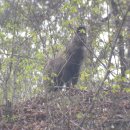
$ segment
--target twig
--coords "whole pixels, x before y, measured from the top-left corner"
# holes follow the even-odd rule
[[[112,47],[110,55],[108,62],[106,73],[103,80],[102,81],[99,86],[99,88],[95,94],[94,98],[95,96],[96,98],[99,94],[100,90],[101,90],[105,80],[106,80],[110,72],[109,67],[110,69],[112,54],[113,56],[113,52],[117,43],[117,40],[119,36],[121,31],[126,18],[129,11],[129,8],[128,8],[124,16],[120,26],[119,27],[118,31],[117,32],[114,37],[114,39],[112,43]],[[87,117],[87,115],[86,113],[82,121],[79,126],[82,128],[85,121]],[[95,102],[93,98],[93,102],[89,109],[88,113],[92,113],[91,112],[95,104]],[[79,128],[78,130],[80,130]]]

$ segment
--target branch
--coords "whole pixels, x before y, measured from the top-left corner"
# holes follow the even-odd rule
[[[94,97],[97,97],[99,94],[100,90],[101,90],[104,83],[108,76],[110,72],[109,67],[110,69],[112,54],[113,56],[113,52],[117,43],[117,40],[119,36],[122,29],[124,23],[126,19],[127,15],[129,11],[129,8],[128,8],[125,14],[121,23],[117,32],[114,37],[112,44],[112,47],[110,55],[108,62],[108,63],[105,75],[101,83],[100,84],[98,89],[97,92],[96,92]],[[87,114],[85,114],[85,115],[79,126],[82,128],[84,124],[86,119],[87,119]],[[92,111],[96,101],[93,99],[93,102],[89,109],[90,110],[86,113],[91,113]],[[78,130],[80,130],[79,128]]]

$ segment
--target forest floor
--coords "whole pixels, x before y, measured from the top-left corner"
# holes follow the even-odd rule
[[[92,92],[82,91],[76,89],[76,90],[71,91],[51,93],[52,94],[47,96],[43,95],[40,95],[32,98],[24,102],[21,102],[17,104],[12,106],[8,111],[6,110],[4,105],[0,107],[0,130],[102,130],[100,129],[107,130],[130,130],[130,94],[125,92],[114,92],[116,93],[108,92],[103,92],[95,98],[95,93]]]

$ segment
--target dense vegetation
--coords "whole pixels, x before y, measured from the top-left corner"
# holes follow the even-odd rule
[[[86,57],[81,72],[80,79],[77,85],[69,90],[62,92],[51,93],[48,97],[48,101],[43,102],[46,104],[44,109],[49,113],[47,118],[48,130],[52,129],[67,130],[76,129],[83,130],[90,129],[101,130],[101,128],[105,130],[115,129],[122,130],[128,130],[130,126],[130,117],[127,115],[130,108],[130,101],[129,103],[130,95],[130,90],[130,0],[0,0],[0,105],[2,106],[0,110],[0,122],[6,122],[18,120],[18,112],[10,112],[15,114],[15,116],[11,115],[7,112],[3,113],[4,106],[7,111],[10,103],[11,103],[11,107],[22,102],[41,94],[41,97],[45,98],[43,81],[47,78],[44,74],[44,72],[48,59],[54,58],[56,54],[63,51],[73,36],[76,28],[80,25],[85,25],[87,29]],[[62,122],[60,128],[58,123],[59,119]],[[21,128],[12,127],[16,130]],[[36,130],[40,130],[40,128],[35,128]],[[112,123],[116,121],[116,125]],[[104,127],[104,121],[106,125]],[[37,108],[38,103],[36,105]]]

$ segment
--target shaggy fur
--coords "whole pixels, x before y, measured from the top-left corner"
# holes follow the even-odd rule
[[[86,30],[84,26],[79,26],[81,27],[78,27],[74,37],[71,43],[66,47],[66,51],[62,54],[60,55],[62,56],[57,56],[56,58],[49,61],[47,67],[46,72],[47,70],[47,76],[49,77],[50,81],[49,80],[48,85],[46,84],[48,86],[49,90],[49,91],[53,91],[63,87],[64,83],[67,87],[70,87],[72,83],[73,86],[77,84],[80,72],[80,70],[84,57],[84,45],[86,42]],[[50,89],[49,87],[50,85]]]

